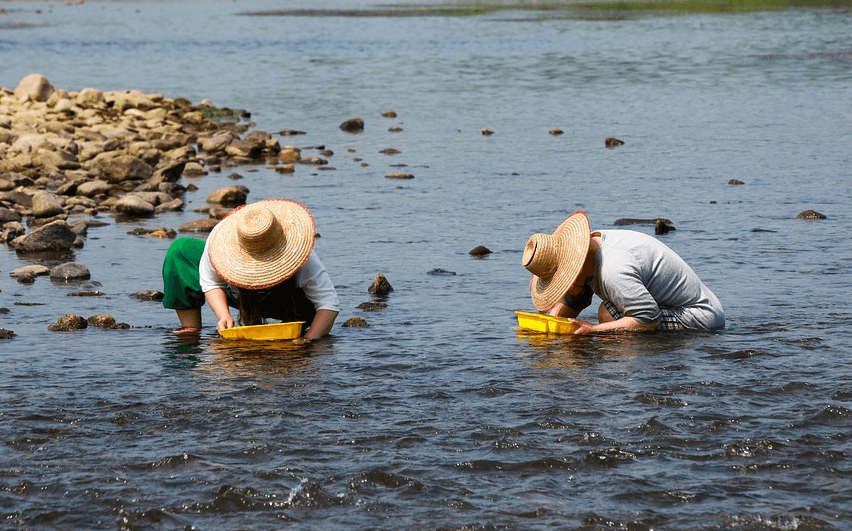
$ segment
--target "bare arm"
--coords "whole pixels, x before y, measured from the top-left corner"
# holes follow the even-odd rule
[[[217,317],[217,329],[225,329],[232,328],[236,322],[231,316],[226,294],[224,290],[220,288],[216,288],[209,291],[205,292],[205,298]]]
[[[656,331],[660,324],[659,321],[647,324],[641,323],[632,317],[625,316],[620,319],[596,324],[586,321],[575,319],[571,319],[579,326],[573,334],[582,334],[598,332],[616,331],[616,330],[648,333]]]
[[[319,338],[323,337],[329,333],[338,314],[337,311],[321,309],[317,311],[308,331],[303,337],[295,339],[294,342],[299,343],[306,343]]]

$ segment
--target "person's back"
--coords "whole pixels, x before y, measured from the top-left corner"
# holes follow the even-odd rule
[[[602,299],[610,301],[625,313],[642,322],[653,322],[660,318],[660,308],[670,308],[685,327],[692,329],[722,329],[725,324],[724,312],[720,301],[681,257],[658,239],[640,232],[625,230],[598,230],[601,235],[601,245],[596,257],[595,274],[591,285],[595,293]]]

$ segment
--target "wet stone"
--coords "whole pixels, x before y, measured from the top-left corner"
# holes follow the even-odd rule
[[[53,324],[48,326],[48,330],[53,331],[71,331],[84,329],[88,327],[88,323],[86,319],[81,316],[72,314],[67,314],[60,318]]]
[[[15,332],[6,329],[0,328],[0,339],[10,339],[15,337],[16,336]]]
[[[194,220],[181,224],[178,229],[178,232],[183,233],[189,232],[194,233],[198,232],[203,233],[209,233],[215,226],[219,220],[210,218],[211,219],[204,219]]]
[[[621,140],[613,137],[607,137],[605,140],[605,147],[610,148],[618,147],[619,146],[624,145],[624,141]]]
[[[32,232],[15,239],[13,245],[18,253],[40,252],[51,251],[66,251],[70,249],[74,243],[77,236],[69,227],[65,221],[58,220],[40,227]]]
[[[669,220],[663,219],[656,219],[655,222],[655,234],[659,235],[668,233],[668,232],[676,230],[676,227]]]
[[[738,179],[730,179],[727,184],[732,185],[743,185],[746,184],[742,181]]]
[[[428,274],[434,276],[455,276],[456,272],[451,271],[439,268],[429,270]]]
[[[165,295],[162,292],[154,290],[142,290],[132,294],[131,297],[135,298],[139,300],[148,301],[161,301]]]
[[[10,276],[15,278],[19,277],[23,275],[31,274],[37,276],[50,275],[50,268],[44,265],[36,264],[31,265],[23,266],[15,269],[9,272]]]
[[[106,295],[102,292],[98,291],[81,291],[77,292],[71,292],[66,295],[72,297],[100,297]]]
[[[352,317],[344,322],[342,325],[344,327],[368,327],[370,326],[368,322],[362,318],[358,317]]]
[[[207,202],[218,205],[232,207],[240,206],[246,204],[247,192],[245,188],[241,186],[230,186],[217,189],[210,193],[207,198]]]
[[[818,212],[814,210],[807,210],[798,214],[795,218],[799,219],[820,220],[827,219],[827,216]]]
[[[378,273],[373,282],[369,288],[368,287],[368,292],[374,295],[380,296],[384,296],[390,293],[394,289],[386,278],[382,273]]]
[[[50,278],[53,280],[61,280],[65,281],[74,280],[86,280],[92,277],[91,276],[90,272],[84,264],[77,262],[71,262],[67,263],[61,264],[52,269],[50,273]]]
[[[103,328],[111,328],[115,327],[116,323],[114,317],[104,314],[100,314],[98,315],[90,316],[87,320],[88,324],[96,327]]]
[[[356,307],[364,311],[369,312],[379,311],[387,307],[387,303],[377,302],[364,302],[357,305]]]
[[[469,251],[469,254],[475,256],[485,256],[492,253],[491,250],[484,246],[481,245],[476,247]]]
[[[346,132],[355,133],[360,132],[364,130],[364,119],[356,117],[346,120],[340,124],[339,128]]]
[[[404,172],[393,172],[384,176],[389,179],[399,179],[403,180],[408,179],[413,179],[414,175],[410,173]]]

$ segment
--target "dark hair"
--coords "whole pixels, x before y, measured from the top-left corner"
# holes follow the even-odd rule
[[[313,318],[313,306],[306,298],[303,291],[297,288],[294,275],[270,289],[256,290],[237,288],[239,308],[239,323],[244,326],[264,324],[266,318],[278,319],[284,322],[303,320],[310,322]]]

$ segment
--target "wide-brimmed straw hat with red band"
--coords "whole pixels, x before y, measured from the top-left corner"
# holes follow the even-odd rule
[[[590,237],[590,225],[587,214],[583,211],[577,211],[564,220],[552,234],[535,234],[528,239],[523,256],[523,266],[534,275],[530,284],[532,300],[537,310],[544,312],[549,310],[561,300],[574,283],[579,275],[589,251]]]
[[[233,286],[250,289],[260,289],[272,287],[289,278],[308,261],[315,240],[315,221],[312,214],[303,204],[293,200],[280,198],[264,200],[237,208],[222,220],[210,238],[208,252],[213,268],[222,279]]]

